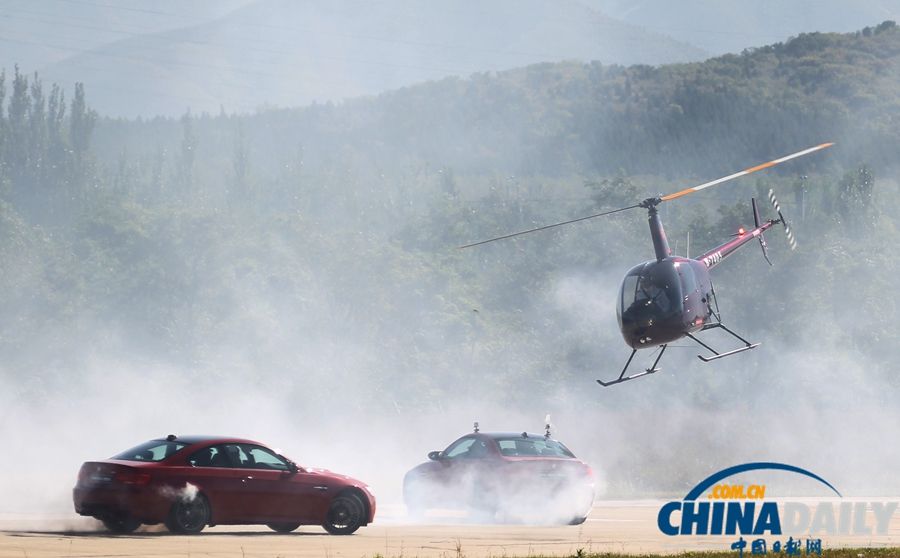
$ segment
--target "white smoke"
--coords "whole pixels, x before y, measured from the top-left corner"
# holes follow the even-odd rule
[[[164,485],[157,488],[158,493],[166,499],[173,501],[183,499],[188,502],[193,502],[196,498],[199,492],[198,487],[193,484],[188,482],[184,487],[176,488],[168,485]]]

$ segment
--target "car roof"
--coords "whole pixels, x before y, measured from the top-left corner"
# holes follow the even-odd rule
[[[527,439],[547,439],[544,434],[533,433],[529,432],[525,433],[521,432],[480,432],[483,434],[495,439],[502,438],[518,438],[525,439],[522,434],[527,434]]]
[[[175,436],[173,440],[169,440],[169,437],[165,437],[154,439],[154,441],[173,441],[190,445],[214,441],[223,442],[251,443],[258,445],[265,445],[255,441],[241,438],[226,436],[196,435],[183,435],[181,436]]]

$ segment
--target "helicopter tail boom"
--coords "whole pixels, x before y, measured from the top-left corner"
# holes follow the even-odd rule
[[[713,267],[732,254],[748,242],[756,238],[761,237],[763,232],[774,225],[776,221],[768,221],[752,230],[740,233],[733,239],[715,248],[696,258],[709,268]],[[763,244],[764,255],[766,254],[765,249],[765,245]]]

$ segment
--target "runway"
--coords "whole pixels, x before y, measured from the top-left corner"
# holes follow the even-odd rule
[[[728,550],[737,537],[665,536],[657,528],[657,515],[663,502],[658,500],[597,502],[584,525],[578,526],[478,525],[469,523],[464,513],[438,512],[429,515],[423,523],[414,524],[409,521],[402,506],[381,508],[375,522],[350,536],[331,536],[318,527],[303,527],[288,535],[277,534],[264,527],[221,526],[208,529],[198,536],[174,536],[160,526],[143,528],[131,535],[111,535],[96,521],[72,515],[54,518],[35,516],[0,516],[0,558],[28,558],[102,556],[135,557],[209,556],[218,558],[281,557],[416,557],[467,558],[533,556],[573,556],[581,549],[587,553],[613,552],[634,554],[649,553],[671,554],[691,550]],[[822,536],[822,546],[900,546],[900,514],[893,515],[887,535],[855,536]]]

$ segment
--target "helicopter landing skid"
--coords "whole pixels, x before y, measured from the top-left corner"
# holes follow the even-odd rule
[[[733,336],[743,342],[745,346],[729,351],[722,353],[716,351],[689,333],[685,335],[713,353],[711,357],[698,356],[703,362],[709,362],[758,347],[762,343],[751,343],[729,329],[721,323],[712,323],[703,327],[700,331],[705,331],[709,329],[720,328]],[[639,373],[626,377],[625,374],[633,358],[638,350],[634,348],[625,366],[617,379],[607,382],[598,379],[597,381],[601,386],[606,387],[658,372],[660,369],[657,365],[666,349],[667,345],[661,345],[661,349],[652,366]]]
[[[752,344],[729,329],[720,323],[707,324],[701,331],[703,331],[714,328],[720,328],[733,336],[743,342],[746,346],[722,353],[719,353],[689,333],[685,335],[715,354],[711,357],[705,357],[698,354],[698,358],[705,362],[710,362],[728,356],[759,347],[761,343],[756,343]]]
[[[638,350],[634,348],[625,366],[617,379],[609,382],[604,382],[598,379],[597,381],[601,386],[606,387],[641,377],[647,375],[652,374],[660,370],[656,366],[665,350],[668,345],[662,345],[659,354],[651,367],[642,372],[626,377],[624,376],[633,358],[637,351]]]

